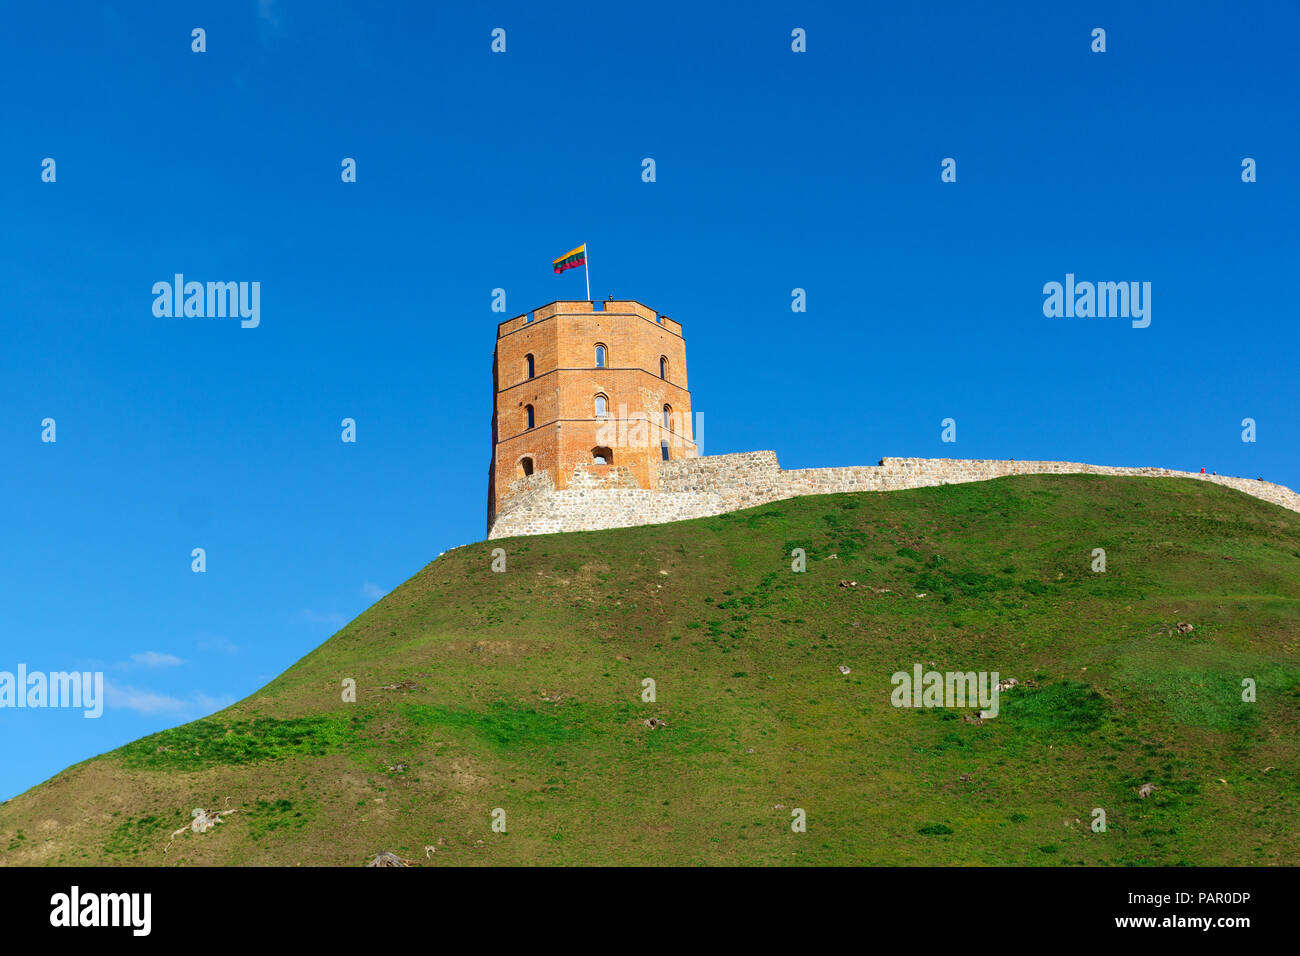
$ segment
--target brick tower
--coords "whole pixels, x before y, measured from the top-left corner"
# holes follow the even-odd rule
[[[691,402],[687,384],[685,346],[680,324],[634,300],[601,302],[557,301],[499,324],[493,364],[494,408],[492,420],[493,455],[489,471],[488,530],[502,509],[526,500],[529,491],[537,489],[563,490],[576,482],[581,487],[658,489],[659,462],[698,455],[691,431]]]

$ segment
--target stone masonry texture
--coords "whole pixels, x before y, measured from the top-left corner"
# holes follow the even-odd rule
[[[774,451],[753,452],[647,462],[657,471],[645,487],[632,470],[575,464],[558,488],[549,471],[513,480],[490,526],[489,538],[646,525],[716,515],[796,496],[871,491],[884,491],[988,480],[1013,475],[1038,474],[1089,474],[1138,477],[1181,477],[1213,482],[1300,513],[1300,495],[1286,487],[1260,480],[1185,472],[1161,468],[1098,466],[1073,462],[890,458],[883,458],[878,465],[789,470],[781,469]]]

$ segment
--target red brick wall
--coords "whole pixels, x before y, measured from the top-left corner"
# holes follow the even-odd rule
[[[601,445],[613,451],[612,467],[629,471],[642,489],[656,486],[661,438],[669,440],[673,459],[695,455],[690,429],[691,407],[687,386],[685,346],[680,324],[635,301],[597,303],[605,308],[594,312],[592,303],[564,301],[547,304],[531,313],[500,323],[494,359],[494,446],[489,478],[489,522],[511,491],[511,484],[520,476],[519,463],[524,456],[533,458],[534,472],[548,471],[557,489],[565,489],[577,465],[594,477],[612,469],[593,464],[592,449]],[[608,423],[596,419],[594,401],[598,393],[607,397]],[[672,433],[661,432],[664,404],[672,407]],[[606,345],[606,368],[595,368],[595,346]],[[655,427],[619,426],[619,420],[647,419]],[[526,379],[526,355],[534,355],[534,379]],[[534,429],[527,429],[526,405],[534,407]],[[660,378],[660,357],[668,359],[667,380]]]

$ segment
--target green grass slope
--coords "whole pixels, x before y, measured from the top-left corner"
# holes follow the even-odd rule
[[[793,499],[725,516],[651,527],[500,540],[460,548],[439,558],[255,695],[212,717],[153,735],[75,766],[0,807],[0,864],[361,864],[383,849],[426,865],[533,864],[921,864],[1144,865],[1300,863],[1300,667],[1300,515],[1208,483],[1176,479],[1028,476],[939,488]],[[892,708],[890,675],[918,664],[942,671],[996,671],[1023,683],[1002,696],[1001,715],[980,725],[963,719],[968,710]],[[215,828],[172,836],[196,808],[234,810]],[[791,572],[792,549],[806,549],[807,572]],[[1106,549],[1107,572],[1091,571],[1093,548]],[[1258,701],[1242,702],[1242,679],[1256,681]],[[356,680],[357,702],[342,702],[343,679]],[[508,552],[503,574],[491,570],[494,547]],[[641,701],[643,678],[656,681],[656,702]],[[1091,830],[1094,807],[1106,811],[1106,832]],[[807,832],[792,832],[794,809],[806,812]],[[505,810],[505,833],[493,831],[493,809]]]

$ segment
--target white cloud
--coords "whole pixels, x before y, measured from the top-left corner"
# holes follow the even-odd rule
[[[173,715],[182,719],[193,719],[214,713],[236,702],[232,695],[211,696],[201,691],[194,691],[188,700],[132,686],[120,685],[110,681],[105,681],[104,689],[106,706],[111,709],[128,710],[147,715],[164,714]]]
[[[362,587],[362,592],[365,597],[372,600],[377,600],[383,597],[387,593],[378,585],[372,582],[365,582]]]
[[[105,693],[106,703],[109,708],[131,710],[142,714],[173,713],[183,712],[189,705],[185,701],[165,695],[128,686],[121,686],[105,680]]]
[[[170,667],[177,666],[183,663],[182,659],[174,655],[150,651],[144,653],[132,655],[132,660],[138,664],[149,668]]]
[[[210,636],[198,640],[197,645],[200,649],[211,650],[217,650],[229,654],[234,654],[239,653],[241,647],[226,638],[218,636]]]

